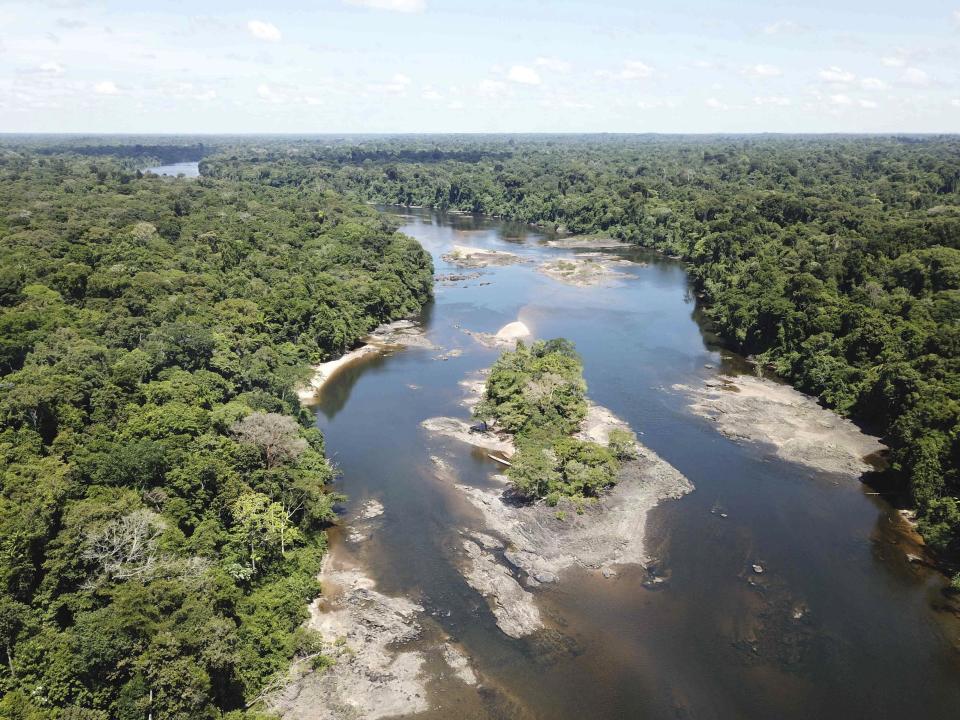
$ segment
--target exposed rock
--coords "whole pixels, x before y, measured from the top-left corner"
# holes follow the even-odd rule
[[[748,375],[722,377],[722,385],[707,381],[703,387],[672,386],[692,397],[690,408],[697,414],[716,422],[720,432],[731,438],[771,444],[781,459],[806,465],[814,469],[857,477],[871,468],[863,458],[886,449],[878,439],[864,433],[853,423],[820,406],[814,398],[805,395],[786,385]]]
[[[450,253],[444,254],[442,260],[466,268],[480,268],[492,265],[509,265],[523,261],[517,254],[508,252],[460,245],[454,245]]]
[[[569,258],[553,260],[542,263],[536,270],[541,273],[555,280],[578,287],[586,287],[613,283],[631,276],[614,269],[614,265],[618,264],[617,260],[600,256],[594,257],[587,257],[582,255],[574,258]]]
[[[412,320],[399,320],[378,327],[367,337],[367,343],[389,347],[406,347],[421,348],[434,350],[439,348],[426,337],[424,328]]]
[[[363,507],[359,517],[362,519],[371,519],[383,515],[384,511],[384,506],[378,499],[371,499],[366,502]]]
[[[372,581],[355,569],[332,569],[329,561],[320,577],[326,594],[312,604],[309,626],[321,633],[329,655],[333,656],[335,663],[332,667],[316,672],[301,668],[301,675],[267,701],[270,709],[288,720],[339,720],[343,718],[378,718],[422,712],[428,709],[425,681],[421,674],[424,657],[421,651],[393,649],[417,639],[422,632],[417,617],[423,608],[407,599],[390,597],[377,592]]]
[[[542,628],[543,624],[538,610],[530,593],[523,589],[510,572],[489,553],[484,551],[478,544],[470,540],[464,540],[463,545],[467,558],[464,576],[470,586],[487,598],[498,626],[508,636],[518,638],[532,633]]]
[[[515,449],[512,439],[509,435],[496,433],[491,431],[483,432],[477,432],[471,431],[471,425],[463,420],[447,417],[428,418],[420,423],[422,427],[434,434],[453,438],[477,447],[501,453],[509,457],[514,453]]]
[[[516,344],[518,340],[528,339],[531,335],[529,328],[521,321],[514,321],[504,326],[495,334],[464,330],[465,333],[471,336],[483,346],[493,348],[513,348]]]
[[[480,272],[475,272],[473,273],[460,274],[458,273],[440,274],[435,276],[434,280],[439,284],[444,285],[452,285],[471,280],[477,279],[482,276]]]
[[[468,685],[473,686],[478,682],[477,677],[470,663],[468,656],[459,648],[448,642],[443,647],[443,655],[444,659],[456,676],[463,682]]]
[[[584,506],[580,515],[571,507],[551,507],[542,502],[523,504],[513,501],[509,492],[458,485],[472,504],[480,510],[489,529],[507,541],[509,548],[505,555],[508,561],[540,582],[554,582],[564,569],[573,566],[601,569],[621,564],[646,564],[649,560],[644,545],[647,513],[662,500],[679,497],[692,490],[692,485],[684,476],[649,449],[640,446],[638,459],[623,464],[617,484],[599,499]],[[565,515],[558,514],[558,509],[565,509]]]

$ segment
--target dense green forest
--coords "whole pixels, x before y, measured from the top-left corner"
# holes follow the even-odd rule
[[[920,528],[931,547],[946,553],[960,548],[960,137],[943,137],[686,137],[602,136],[482,136],[301,140],[249,148],[227,146],[201,164],[211,176],[250,179],[281,187],[318,185],[352,193],[367,201],[457,209],[512,218],[567,232],[605,234],[683,258],[711,322],[727,341],[834,408],[862,422],[889,443],[891,476],[901,484],[918,509]]]
[[[554,506],[562,499],[572,499],[576,504],[597,496],[616,482],[620,461],[635,457],[635,439],[625,429],[611,432],[609,447],[573,437],[587,413],[586,388],[581,360],[572,343],[560,338],[547,341],[536,341],[529,349],[521,340],[514,351],[505,351],[494,364],[486,381],[483,397],[474,410],[474,415],[482,421],[493,420],[497,427],[514,435],[516,447],[507,475],[514,491],[525,498],[544,498]]]
[[[311,414],[300,406],[293,388],[309,374],[309,365],[341,352],[379,323],[417,312],[432,292],[432,263],[421,247],[367,208],[317,189],[209,179],[189,181],[143,176],[131,159],[32,150],[12,143],[0,148],[0,652],[0,718],[100,720],[186,719],[260,716],[244,708],[297,656],[322,659],[323,647],[301,625],[318,590],[316,577],[335,498],[329,485],[333,472]]]
[[[166,151],[156,138],[17,141],[0,146],[0,480],[0,717],[91,719],[254,717],[245,707],[295,656],[323,658],[317,640],[302,629],[335,499],[322,439],[293,391],[313,363],[342,352],[378,323],[416,312],[431,293],[430,256],[358,200],[457,209],[508,217],[567,232],[609,235],[685,259],[706,315],[727,342],[881,435],[890,446],[890,475],[910,494],[929,545],[944,554],[960,551],[960,144],[956,137],[452,137],[188,138]],[[535,498],[589,497],[609,485],[628,442],[611,448],[575,446],[568,434],[585,409],[580,361],[567,344],[555,341],[504,355],[493,372],[484,411],[518,434],[519,457],[511,476],[517,491]],[[202,156],[202,178],[186,182],[139,173],[146,158],[168,161]]]

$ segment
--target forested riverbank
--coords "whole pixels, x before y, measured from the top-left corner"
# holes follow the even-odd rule
[[[424,206],[497,215],[575,233],[596,233],[651,247],[685,260],[715,329],[736,349],[754,355],[797,387],[882,435],[890,450],[890,474],[918,509],[919,527],[930,546],[948,559],[960,549],[960,186],[960,142],[954,137],[834,137],[477,136],[349,139],[264,146],[251,153],[233,149],[203,161],[203,171],[213,176],[255,179],[278,186],[331,186],[373,202]]]
[[[334,473],[312,415],[300,406],[295,389],[311,375],[310,365],[335,357],[380,323],[417,313],[432,293],[432,261],[422,248],[375,212],[327,191],[225,180],[174,180],[141,175],[129,159],[41,153],[10,145],[0,151],[0,379],[0,696],[0,716],[20,718],[202,718],[259,716],[244,709],[296,657],[323,662],[323,647],[301,624],[319,588],[316,580],[335,497],[329,485]]]

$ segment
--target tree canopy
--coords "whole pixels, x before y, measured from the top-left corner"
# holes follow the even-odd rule
[[[577,501],[595,497],[616,482],[620,460],[629,458],[636,443],[627,431],[620,431],[609,447],[573,437],[587,413],[586,388],[581,360],[570,340],[559,338],[547,341],[537,341],[529,348],[520,340],[515,350],[503,352],[492,368],[486,383],[483,397],[474,410],[475,417],[486,421],[492,419],[498,427],[514,435],[518,451],[512,456],[507,475],[515,492],[529,498],[545,498],[551,505],[568,498]]]
[[[317,642],[300,628],[318,588],[315,581],[335,498],[321,435],[297,400],[294,386],[308,376],[310,364],[339,354],[379,323],[416,313],[431,294],[432,263],[421,247],[374,212],[328,191],[209,179],[180,181],[139,174],[128,159],[15,146],[0,150],[0,529],[0,717],[110,719],[260,717],[244,708],[297,654],[315,650]]]

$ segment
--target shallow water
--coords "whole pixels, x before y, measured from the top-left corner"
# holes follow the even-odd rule
[[[171,176],[175,177],[181,174],[190,178],[199,177],[199,161],[193,161],[189,162],[183,162],[146,168],[143,172],[149,172],[163,176]]]
[[[760,446],[734,443],[688,411],[685,397],[669,388],[744,367],[742,361],[716,347],[698,323],[699,317],[683,265],[638,249],[614,251],[638,263],[626,270],[632,277],[611,287],[571,288],[535,272],[536,262],[577,253],[544,246],[543,237],[523,226],[472,217],[411,210],[399,215],[403,231],[417,238],[433,254],[438,274],[474,272],[449,266],[439,257],[455,243],[516,252],[532,262],[484,269],[480,277],[436,288],[436,299],[421,318],[440,350],[407,349],[365,359],[340,371],[320,392],[316,420],[342,473],[338,488],[350,496],[342,517],[349,526],[366,500],[377,497],[386,508],[365,542],[352,543],[340,529],[332,533],[333,553],[363,564],[383,592],[419,599],[441,630],[463,644],[482,680],[483,690],[431,695],[432,717],[653,718],[810,718],[895,717],[956,718],[960,704],[960,635],[939,575],[907,561],[904,549],[914,550],[896,512],[859,482],[784,463]],[[482,522],[447,477],[438,476],[431,455],[444,459],[460,482],[486,486],[501,468],[482,453],[452,440],[430,437],[418,424],[428,416],[468,417],[459,383],[469,372],[491,365],[498,352],[481,346],[462,330],[492,332],[519,318],[539,337],[569,337],[583,356],[590,397],[628,421],[647,445],[686,475],[697,489],[680,500],[666,502],[651,513],[647,541],[661,583],[651,587],[642,568],[626,568],[612,580],[590,571],[568,571],[559,584],[535,589],[537,601],[554,633],[516,641],[500,633],[485,602],[458,573],[461,529],[483,530]],[[444,361],[437,356],[457,347],[464,354]]]

